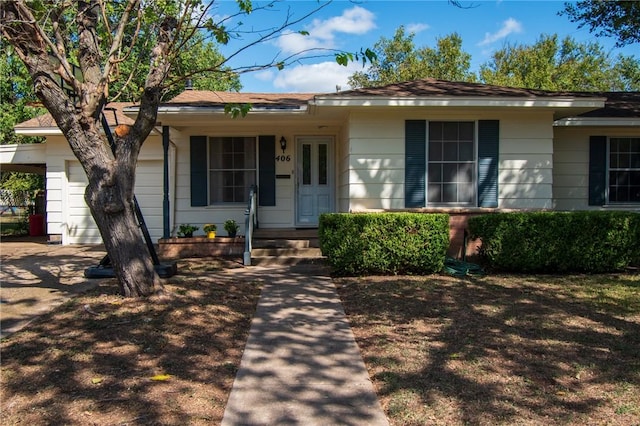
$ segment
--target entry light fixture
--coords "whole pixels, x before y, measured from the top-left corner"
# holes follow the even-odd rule
[[[280,142],[280,146],[282,150],[282,151],[284,155],[287,146],[287,142],[284,136],[282,136],[279,142]]]

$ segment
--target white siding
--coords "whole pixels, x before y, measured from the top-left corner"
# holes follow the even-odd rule
[[[62,244],[89,243],[100,243],[101,239],[93,221],[84,202],[84,191],[86,179],[84,172],[75,158],[65,138],[61,136],[52,136],[47,138],[46,147],[47,168],[46,173],[46,211],[47,231],[48,235],[62,235]],[[140,205],[144,206],[143,211],[148,226],[153,229],[152,238],[160,238],[162,231],[162,150],[161,141],[158,136],[151,136],[144,144],[139,157],[140,161],[136,192]],[[159,203],[159,211],[149,208],[158,201],[156,194],[160,194]],[[160,223],[156,223],[160,216]]]
[[[589,144],[590,136],[619,136],[640,137],[640,130],[632,128],[616,127],[554,127],[553,205],[556,210],[578,210],[601,209],[601,206],[588,206],[589,160]]]
[[[66,222],[67,235],[64,239],[66,244],[86,244],[101,243],[102,240],[96,225],[84,200],[84,193],[87,183],[87,179],[83,169],[77,161],[69,161],[67,168],[68,172]],[[138,162],[136,173],[136,180],[135,193],[147,227],[153,241],[162,237],[162,200],[163,196],[162,179],[162,161],[144,160]]]
[[[553,143],[552,114],[547,112],[520,110],[516,112],[510,111],[490,112],[475,110],[436,108],[426,109],[400,108],[386,111],[379,110],[361,111],[352,114],[349,126],[349,209],[404,209],[404,122],[409,119],[475,121],[485,119],[500,119],[499,198],[499,208],[548,208],[552,207],[553,163]]]
[[[339,163],[343,150],[340,139],[341,128],[337,126],[320,127],[317,123],[307,125],[285,122],[273,124],[278,118],[274,118],[268,122],[253,122],[245,120],[237,120],[217,126],[193,126],[178,132],[172,132],[172,140],[177,146],[175,223],[172,233],[175,233],[180,224],[191,223],[201,228],[196,234],[202,234],[202,224],[216,223],[221,236],[226,234],[221,225],[228,219],[235,219],[240,225],[240,235],[245,234],[245,214],[246,204],[223,205],[191,207],[190,168],[190,136],[245,136],[276,135],[276,155],[290,156],[290,161],[276,161],[276,175],[289,175],[290,179],[276,178],[276,206],[259,206],[257,210],[260,228],[289,228],[295,226],[296,166],[296,138],[303,136],[332,136],[335,142],[332,161]],[[344,177],[340,165],[334,168],[336,185],[334,197],[334,201],[338,200]],[[287,149],[283,154],[278,142],[283,135],[287,141]],[[338,210],[342,206],[338,202]]]

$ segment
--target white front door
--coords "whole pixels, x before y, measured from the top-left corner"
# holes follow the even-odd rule
[[[296,184],[297,188],[296,207],[296,227],[317,227],[320,214],[333,211],[333,190],[334,186],[333,179],[333,139],[329,137],[299,137],[297,141],[297,163]]]

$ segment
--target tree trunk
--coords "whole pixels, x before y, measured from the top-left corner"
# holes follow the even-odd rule
[[[141,297],[148,296],[162,288],[159,277],[155,271],[151,256],[138,224],[132,192],[128,197],[127,190],[117,183],[111,186],[106,178],[95,180],[86,187],[85,200],[99,229],[122,293],[125,297]]]
[[[141,146],[155,125],[162,84],[170,66],[168,55],[177,24],[176,18],[166,17],[160,25],[158,39],[151,56],[152,63],[141,98],[140,111],[133,125],[123,134],[118,136],[113,151],[103,133],[100,121],[103,106],[107,101],[109,70],[122,43],[122,35],[130,14],[140,7],[139,0],[129,0],[120,20],[109,56],[104,58],[98,42],[97,29],[101,17],[99,0],[77,1],[76,17],[78,49],[77,57],[83,77],[80,81],[75,78],[68,60],[62,31],[65,21],[61,18],[71,3],[60,5],[47,15],[53,30],[50,38],[39,25],[26,1],[5,1],[0,18],[0,29],[25,64],[33,80],[35,93],[55,120],[87,175],[89,183],[85,192],[85,200],[99,229],[122,293],[129,297],[149,296],[161,285],[150,254],[138,225],[133,198],[137,159]],[[57,81],[61,76],[77,95],[71,99]],[[39,6],[34,9],[40,11],[45,6]],[[50,53],[56,58],[52,61]]]

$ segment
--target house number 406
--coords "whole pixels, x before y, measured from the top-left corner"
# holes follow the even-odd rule
[[[276,157],[276,161],[283,162],[290,162],[291,160],[291,155],[279,155],[277,156]]]

